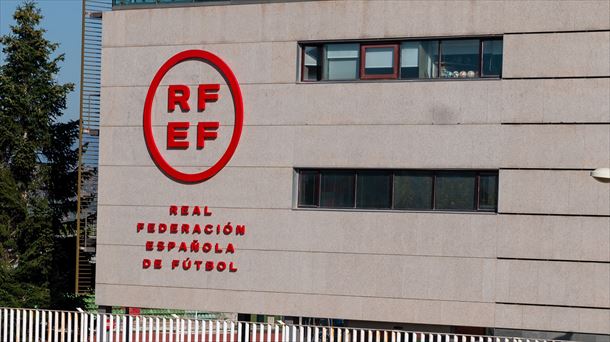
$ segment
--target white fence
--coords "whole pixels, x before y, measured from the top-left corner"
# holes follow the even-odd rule
[[[519,338],[490,336],[483,336],[391,330],[377,330],[353,328],[256,323],[210,320],[202,320],[109,314],[24,309],[0,308],[0,338],[2,342],[76,342],[80,341],[99,342],[266,342],[546,342],[546,340],[531,340]]]

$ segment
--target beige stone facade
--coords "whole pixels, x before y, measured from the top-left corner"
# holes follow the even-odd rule
[[[591,169],[610,167],[610,4],[606,1],[505,1],[310,1],[125,9],[104,13],[103,37],[96,301],[101,305],[156,307],[440,325],[610,334],[610,185],[588,176]],[[160,171],[150,157],[143,137],[142,112],[148,87],[158,68],[171,56],[186,49],[204,49],[221,57],[233,70],[241,85],[245,107],[243,135],[234,156],[222,171],[206,182],[192,185],[175,182]],[[417,212],[301,209],[296,207],[295,167],[327,168],[438,169],[490,169],[499,171],[498,213]],[[503,40],[503,70],[502,79],[405,81],[300,82],[300,42],[314,41],[456,37],[481,37],[500,34]],[[239,266],[238,273],[211,273],[141,269],[150,235],[135,232],[137,222],[198,222],[198,218],[169,218],[169,205],[208,205],[215,223],[245,224],[248,232],[244,237],[213,237],[214,242],[234,242],[238,251],[228,258]],[[190,62],[175,68],[161,84],[161,95],[172,82],[196,86],[208,70]],[[188,172],[211,164],[204,154],[168,152],[167,160]],[[210,105],[210,116],[233,110],[229,101]],[[162,137],[165,119],[153,115],[155,133]],[[167,264],[180,253],[162,254]],[[165,98],[159,94],[155,108],[162,108]],[[225,135],[219,135],[218,144],[226,144]]]

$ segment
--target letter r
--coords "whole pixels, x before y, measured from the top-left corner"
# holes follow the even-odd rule
[[[170,85],[168,89],[168,112],[173,112],[177,103],[183,112],[187,112],[190,111],[190,106],[189,108],[188,100],[190,96],[190,89],[185,85]]]

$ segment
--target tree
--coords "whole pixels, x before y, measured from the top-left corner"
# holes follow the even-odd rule
[[[78,149],[75,145],[78,135],[78,121],[59,122],[66,107],[66,95],[75,88],[72,83],[60,84],[55,79],[65,55],[53,56],[58,46],[44,38],[45,29],[39,28],[43,15],[33,2],[28,1],[16,9],[13,17],[16,23],[9,34],[0,37],[0,44],[5,55],[5,62],[0,67],[0,305],[27,307],[57,307],[63,300],[66,294],[72,292],[72,278],[68,277],[74,265],[74,251],[66,251],[63,247],[66,239],[74,235],[73,213],[76,208],[76,197]]]

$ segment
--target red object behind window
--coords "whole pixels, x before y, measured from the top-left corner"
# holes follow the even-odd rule
[[[398,75],[398,64],[399,60],[398,55],[398,44],[376,44],[374,45],[361,45],[360,50],[361,48],[360,54],[361,58],[360,67],[360,79],[397,79]],[[366,49],[374,49],[377,48],[393,48],[393,57],[392,74],[376,74],[370,75],[366,73]]]

